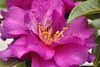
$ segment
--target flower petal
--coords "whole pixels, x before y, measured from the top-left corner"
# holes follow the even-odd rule
[[[57,1],[53,0],[48,0],[46,1],[42,0],[36,1],[38,0],[34,1],[32,5],[32,9],[31,9],[34,15],[38,22],[42,22],[41,26],[42,24],[42,26],[48,28],[46,27],[50,26],[53,22],[52,18],[53,20],[52,15],[54,14],[52,14],[54,10],[58,12],[60,16],[64,16],[65,12],[64,11],[64,5],[62,1],[60,0],[55,0]]]
[[[60,32],[63,28],[64,27],[66,26],[66,22],[67,20],[65,18],[60,15],[60,13],[55,10],[54,9],[52,17],[53,19],[52,27],[53,31],[52,29],[52,34],[56,34],[55,33],[58,29]]]
[[[91,36],[87,39],[87,43],[86,44],[89,48],[89,49],[97,45],[99,45],[95,43],[95,39],[93,35]]]
[[[65,8],[65,9],[67,13],[74,8],[75,4],[74,6],[74,1],[72,0],[61,0],[64,2]]]
[[[83,1],[77,1],[79,2],[75,2],[75,6],[76,6],[82,2]]]
[[[32,2],[33,0],[28,1],[30,0],[7,0],[7,4],[8,8],[13,7],[11,6],[16,6],[26,10],[29,10],[31,8]]]
[[[31,55],[32,61],[32,67],[60,67],[55,63],[54,59],[46,60],[45,60],[36,54],[35,53]]]
[[[79,43],[82,45],[83,44],[84,45],[89,37],[94,33],[95,29],[96,28],[93,28],[89,29],[88,27],[88,23],[85,17],[81,17],[75,20],[69,25],[67,30],[65,30],[63,34],[64,34],[64,37],[60,39],[59,44],[60,42],[64,44],[69,43],[70,40],[70,43],[73,42],[73,40],[75,42],[76,41],[76,43],[80,44]],[[76,39],[75,41],[73,39],[73,37],[78,38],[78,41],[80,38],[80,42],[78,42]],[[72,39],[72,40],[71,41],[71,39]],[[68,41],[67,42],[67,40],[68,40]]]
[[[24,36],[20,38],[19,38],[14,42],[12,44],[8,45],[8,48],[7,49],[0,52],[0,58],[1,58],[6,61],[11,57],[14,57],[21,58],[25,53],[30,52],[26,49],[25,44],[26,44],[26,40],[27,40],[25,36]]]
[[[52,18],[52,11],[53,11],[49,2],[47,1],[42,3],[38,2],[40,3],[33,1],[32,7],[31,11],[32,11],[34,16],[38,22],[41,22],[41,25],[44,27],[49,27],[47,26],[51,25],[52,21],[51,22]]]
[[[38,35],[38,22],[34,16],[33,16],[32,12],[29,12],[25,14],[24,19],[24,21],[25,25],[29,28],[27,29],[34,31],[32,32]]]
[[[8,36],[10,35],[8,34],[13,35],[11,37],[14,35],[26,34],[26,31],[27,29],[23,23],[23,19],[24,15],[26,12],[23,10],[17,7],[13,7],[9,8],[10,9],[6,12],[1,11],[3,12],[1,12],[5,19],[6,20],[2,21],[2,25],[0,29],[1,31],[2,37],[6,38]]]
[[[46,60],[50,59],[54,56],[55,52],[55,51],[46,46],[45,44],[36,39],[37,38],[33,36],[29,36],[28,41],[27,45],[28,43],[27,49],[31,51],[33,51],[37,53]]]
[[[9,45],[8,49],[5,50],[0,52],[1,53],[0,56],[2,59],[7,60],[10,58],[8,57],[16,57],[20,58],[26,54],[27,53],[33,51],[31,52],[36,52],[37,53],[42,57],[47,60],[48,59],[50,59],[54,56],[55,52],[55,51],[49,48],[38,40],[35,35],[33,35],[29,34],[28,36],[24,36],[19,38],[16,40],[10,45]]]
[[[95,57],[96,58],[94,54],[89,53],[88,56],[89,54],[87,61],[87,62],[91,63],[94,59],[95,61]]]
[[[77,44],[65,44],[67,45],[56,47],[55,50],[55,54],[54,58],[55,60],[58,65],[64,67],[68,67],[72,65],[80,65],[86,62],[88,57],[88,48],[86,46],[82,46],[81,44],[81,46]]]

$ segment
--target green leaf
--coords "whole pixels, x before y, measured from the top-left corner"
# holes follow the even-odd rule
[[[19,60],[16,58],[11,58],[7,61],[2,61],[4,60],[0,59],[0,67],[10,67],[23,62],[27,61],[29,60]]]
[[[87,0],[89,1],[85,1],[79,4],[72,10],[70,14],[67,22],[67,26],[74,20],[77,18],[79,18],[79,17],[87,15],[96,13],[100,13],[100,0]]]
[[[100,19],[96,19],[92,21],[90,25],[93,27],[97,27],[95,28],[100,29]]]
[[[26,65],[24,61],[23,63],[21,63],[15,66],[18,67],[26,67]]]
[[[31,60],[24,62],[26,63],[26,67],[31,67]]]
[[[97,67],[100,62],[100,35],[95,41],[98,45],[99,43],[99,45],[95,47],[92,49],[92,53],[95,54],[96,58],[93,62],[94,66],[95,67]]]
[[[6,0],[0,0],[0,7],[4,8],[7,7],[6,2]]]
[[[74,0],[74,2],[81,1],[87,1],[85,0]]]
[[[92,20],[96,19],[95,15],[88,15],[84,16],[88,19],[91,19]]]

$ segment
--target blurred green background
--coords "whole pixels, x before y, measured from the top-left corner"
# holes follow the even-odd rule
[[[6,8],[7,7],[6,2],[6,0],[0,0],[0,8]]]

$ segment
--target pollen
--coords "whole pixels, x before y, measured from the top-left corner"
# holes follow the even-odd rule
[[[59,34],[59,31],[57,31],[56,34]]]
[[[46,30],[48,29],[44,27],[43,29],[42,27],[42,31],[45,30]]]
[[[61,34],[62,35],[63,35],[62,31]]]
[[[39,25],[41,25],[41,22],[39,22]]]
[[[48,36],[49,39],[51,36]]]
[[[52,40],[52,38],[48,38],[51,40]]]
[[[47,30],[46,32],[43,32],[43,34],[48,34]]]
[[[37,26],[40,27],[40,25]]]
[[[39,27],[42,28],[42,26]]]
[[[53,33],[49,32],[50,35]]]
[[[61,37],[64,37],[64,35],[61,35]]]
[[[68,29],[68,27],[63,27],[63,31],[64,30]]]

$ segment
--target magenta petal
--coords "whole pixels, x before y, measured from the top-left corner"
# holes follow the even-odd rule
[[[8,8],[13,7],[11,6],[16,6],[26,10],[29,10],[31,8],[32,2],[33,0],[28,1],[30,0],[7,0],[7,4]]]
[[[62,17],[59,17],[59,15],[62,16],[65,14],[64,10],[65,12],[64,7],[64,5],[61,0],[50,0],[44,1],[46,0],[41,0],[39,1],[33,1],[32,7],[31,11],[32,11],[35,17],[38,21],[38,22],[42,22],[42,26],[45,27],[47,27],[53,23],[53,19],[52,15],[53,17],[53,12],[54,10],[58,12],[58,14],[59,14],[57,18],[61,19],[60,18]],[[57,8],[56,9],[56,7],[57,7]],[[56,15],[56,14],[55,13],[55,15]],[[55,18],[56,18],[56,17],[55,16]],[[55,21],[54,20],[54,22],[55,22]]]
[[[24,17],[24,21],[25,25],[29,28],[27,29],[34,31],[32,32],[38,35],[38,22],[34,16],[33,16],[32,12],[28,12],[30,13],[26,13]]]
[[[16,37],[16,36],[9,34],[1,25],[0,27],[0,32],[2,35],[0,37],[2,40],[6,40],[6,38],[11,38]]]
[[[52,29],[52,34],[56,34],[55,33],[58,29],[60,32],[63,28],[64,27],[66,26],[66,22],[67,20],[65,18],[60,15],[60,13],[55,10],[54,9],[52,17],[53,19],[52,27],[53,31]]]
[[[87,62],[91,63],[94,59],[95,61],[96,56],[93,54],[89,53],[88,56],[89,54],[87,61]]]
[[[25,54],[28,52],[29,52],[26,48],[25,46],[26,42],[26,37],[22,37],[16,40],[16,41],[9,45],[8,44],[8,48],[7,49],[0,52],[0,58],[1,58],[6,61],[11,57],[15,57],[20,58]]]
[[[77,19],[76,19],[73,21],[72,22],[68,27],[69,29],[68,30],[72,31],[77,32],[83,29],[88,29],[88,22],[86,18],[85,17],[81,17]]]
[[[17,7],[12,7],[10,8],[9,9],[7,13],[6,11],[6,15],[4,15],[5,20],[3,21],[2,22],[3,26],[2,24],[2,30],[6,30],[4,31],[8,33],[7,34],[17,35],[20,34],[26,34],[26,31],[27,29],[23,23],[23,19],[25,13],[27,13],[23,10]],[[0,33],[3,35],[3,32]],[[0,13],[5,13],[3,12],[2,12]]]
[[[29,36],[27,40],[27,45],[26,43],[27,50],[32,51],[37,53],[42,57],[47,60],[48,59],[50,59],[54,56],[55,52],[55,51],[49,48],[38,40],[34,35],[30,36]]]
[[[53,9],[51,7],[50,3],[48,1],[41,3],[42,2],[38,2],[40,3],[33,1],[32,7],[31,12],[32,10],[34,17],[38,20],[36,21],[43,23],[41,25],[44,27],[49,27],[47,26],[51,25],[52,21],[51,22],[52,18],[52,13]]]
[[[77,1],[79,2],[75,2],[75,6],[76,6],[82,2],[83,1]]]
[[[50,59],[54,56],[55,52],[55,51],[51,49],[44,44],[40,42],[40,41],[35,38],[37,37],[31,36],[30,36],[28,40],[28,41],[27,45],[28,43],[27,49],[31,51],[33,51],[37,53],[43,58],[46,60]]]
[[[87,39],[87,43],[86,44],[89,48],[89,49],[97,45],[99,45],[95,43],[95,39],[93,35],[91,36]]]
[[[75,44],[65,44],[67,45],[56,47],[55,50],[55,54],[54,58],[56,62],[59,66],[66,67],[73,65],[81,65],[87,61],[88,55],[88,48],[86,46],[82,46]]]
[[[32,67],[60,67],[55,63],[54,59],[46,60],[45,60],[36,54],[35,53],[31,55],[32,61]]]
[[[62,0],[64,3],[66,12],[68,12],[73,9],[75,5],[74,6],[74,1],[72,0]]]
[[[72,67],[81,67],[78,65],[71,65],[73,66],[69,66]]]
[[[94,33],[95,29],[96,28],[93,28],[89,29],[88,27],[88,23],[85,17],[81,17],[75,20],[69,25],[67,30],[64,31],[64,37],[62,38],[61,39],[59,42],[63,42],[64,44],[64,41],[66,45],[67,41],[68,40],[71,38],[76,37],[81,39],[82,44],[85,44],[88,38]],[[74,39],[70,40],[70,41],[74,41],[72,40]],[[78,44],[77,40],[76,41]]]

